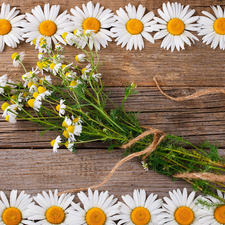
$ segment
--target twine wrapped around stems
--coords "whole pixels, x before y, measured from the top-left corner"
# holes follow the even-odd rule
[[[118,162],[107,176],[103,182],[97,185],[92,186],[83,188],[67,190],[62,192],[59,192],[58,195],[60,195],[64,193],[68,193],[82,191],[90,189],[94,189],[98,188],[106,183],[118,168],[119,167],[124,163],[132,159],[133,158],[143,155],[143,160],[151,153],[154,151],[161,142],[165,136],[165,134],[161,131],[160,130],[149,127],[142,127],[148,129],[138,136],[130,141],[126,144],[119,147],[125,149],[130,147],[139,140],[150,134],[154,134],[153,140],[151,144],[145,149],[142,151],[131,154],[126,157],[122,159]]]
[[[217,175],[213,173],[203,172],[205,173],[189,173],[177,174],[173,175],[173,177],[178,178],[183,178],[194,179],[198,179],[212,181],[221,182],[225,182],[225,175]]]

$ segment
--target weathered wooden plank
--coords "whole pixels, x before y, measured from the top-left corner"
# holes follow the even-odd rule
[[[125,106],[126,111],[142,111],[138,116],[141,124],[155,127],[169,133],[184,136],[195,144],[208,140],[212,142],[222,142],[225,136],[224,127],[224,95],[201,96],[198,100],[191,100],[183,102],[175,102],[165,98],[156,88],[152,77],[157,78],[164,91],[174,97],[191,94],[198,90],[210,87],[224,87],[225,76],[225,66],[221,61],[224,57],[224,51],[218,49],[214,50],[199,41],[191,47],[187,46],[185,51],[172,53],[160,48],[161,40],[157,40],[154,45],[145,41],[145,49],[141,51],[127,51],[116,45],[114,41],[105,49],[99,51],[100,59],[105,62],[99,71],[103,76],[104,85],[113,86],[111,97],[119,106],[123,97],[123,86],[128,82],[135,82],[138,86],[139,94],[130,99]],[[21,121],[15,124],[10,124],[2,119],[0,113],[0,189],[8,193],[11,189],[25,190],[31,194],[36,194],[42,190],[55,189],[63,190],[78,187],[93,185],[102,181],[115,164],[122,156],[122,150],[118,149],[108,152],[106,143],[89,143],[77,146],[77,154],[73,154],[64,148],[60,149],[58,153],[54,154],[49,142],[58,135],[54,132],[48,132],[42,138],[36,126],[29,122]],[[170,189],[187,187],[191,190],[190,186],[181,181],[172,182],[171,179],[152,172],[144,172],[140,163],[140,159],[134,159],[120,167],[112,178],[100,190],[107,190],[118,197],[123,194],[131,194],[135,188],[144,188],[148,193],[152,192],[156,193],[161,197],[168,195]],[[14,80],[20,80],[23,71],[21,67],[17,68],[12,67],[11,53],[24,51],[26,55],[24,62],[25,66],[29,69],[36,66],[38,52],[33,47],[23,42],[16,50],[6,47],[4,52],[0,54],[0,76],[6,73]],[[94,0],[93,4],[98,2],[115,13],[117,9],[130,3],[136,5],[141,4],[146,7],[147,11],[153,11],[158,16],[157,9],[162,7],[163,0],[153,1],[139,1],[135,0],[127,1],[119,1]],[[202,10],[210,11],[210,5],[225,5],[225,0],[180,0],[182,4],[188,5],[196,10],[195,15],[201,15]],[[19,7],[21,13],[30,12],[33,7],[39,4],[43,6],[45,1],[41,1],[9,0],[10,5]],[[82,3],[87,3],[88,1],[80,0],[74,1],[70,0],[62,2],[58,0],[49,0],[49,4],[61,4],[61,11],[68,10],[76,5],[81,7]],[[67,60],[73,61],[76,54],[81,53],[74,47],[65,47]],[[225,155],[223,149],[225,145],[222,143],[220,155]],[[108,110],[113,106],[107,104]],[[81,68],[87,64],[80,64]]]

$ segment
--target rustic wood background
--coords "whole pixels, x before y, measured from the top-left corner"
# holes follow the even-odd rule
[[[156,40],[155,45],[145,41],[145,47],[143,51],[128,51],[112,42],[107,48],[100,51],[100,57],[105,63],[100,69],[105,85],[112,87],[112,98],[119,104],[122,100],[124,85],[128,82],[137,82],[139,94],[133,97],[126,105],[126,110],[141,111],[139,118],[142,124],[149,125],[162,130],[167,133],[183,136],[195,144],[208,140],[213,143],[221,143],[220,155],[224,155],[225,121],[224,103],[225,96],[221,94],[201,97],[199,99],[182,102],[174,102],[161,95],[153,81],[153,76],[157,78],[164,91],[172,96],[183,96],[211,87],[224,87],[225,77],[224,51],[219,49],[214,50],[202,43],[199,36],[200,41],[190,47],[186,46],[185,52],[171,52],[160,48],[161,40]],[[122,150],[118,149],[108,152],[106,144],[98,143],[86,144],[78,147],[76,155],[65,149],[61,149],[54,155],[49,142],[57,136],[54,132],[50,132],[42,137],[36,127],[32,123],[20,121],[15,124],[10,124],[0,117],[0,189],[7,194],[13,189],[24,190],[28,193],[35,195],[43,190],[56,189],[60,191],[68,189],[85,187],[101,182],[113,167],[122,157]],[[180,181],[174,182],[168,178],[151,171],[145,172],[142,167],[139,159],[134,159],[121,166],[111,179],[98,190],[106,190],[118,197],[123,194],[131,194],[134,189],[144,188],[148,194],[152,192],[157,193],[160,197],[167,196],[169,190],[186,187],[191,190],[190,185]],[[158,16],[157,9],[162,7],[163,0],[134,0],[126,1],[116,0],[112,1],[100,0],[100,4],[115,11],[131,2],[136,6],[140,4],[146,7],[147,11],[152,11]],[[6,46],[4,53],[0,53],[0,75],[7,73],[13,80],[19,80],[23,72],[22,67],[14,68],[12,64],[11,55],[15,50]],[[201,15],[202,9],[211,12],[210,5],[218,5],[225,6],[225,1],[219,0],[182,0],[181,3],[185,5],[189,4],[196,11],[195,15]],[[24,42],[16,49],[17,53],[23,51],[27,54],[24,63],[27,68],[35,67],[37,60],[36,56],[38,52],[33,47]],[[46,1],[40,0],[19,0],[10,0],[6,2],[21,9],[21,13],[30,12],[33,7],[39,4],[43,7]],[[80,7],[86,0],[69,1],[49,0],[49,4],[61,4],[61,11],[68,10],[76,5]],[[68,59],[73,61],[75,55],[79,53],[75,47],[66,47]],[[93,4],[99,2],[94,0]]]

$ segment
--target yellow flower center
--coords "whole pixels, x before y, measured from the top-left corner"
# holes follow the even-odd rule
[[[69,138],[69,134],[67,130],[64,130],[63,135],[64,137]]]
[[[173,35],[179,35],[183,33],[185,28],[185,24],[184,23],[181,19],[175,18],[173,19],[172,19],[168,22],[167,27],[168,32]]]
[[[218,223],[223,224],[225,224],[225,205],[221,205],[223,206],[219,206],[215,209],[214,214],[214,216]]]
[[[84,30],[93,30],[95,34],[96,33],[100,30],[100,28],[101,24],[100,24],[99,20],[93,17],[90,17],[84,20],[82,25]]]
[[[56,64],[55,63],[51,63],[50,66],[51,69],[53,70]]]
[[[32,40],[33,45],[36,45],[36,38]]]
[[[45,88],[41,86],[38,87],[38,92],[41,93],[43,93],[47,91],[46,88]]]
[[[47,210],[45,215],[46,217],[46,219],[49,223],[54,224],[59,224],[63,222],[65,218],[65,214],[63,209],[61,207],[55,206],[53,206],[51,207]]]
[[[193,222],[194,218],[194,214],[192,210],[193,209],[189,209],[191,208],[184,206],[182,206],[180,207],[176,210],[174,215],[175,217],[176,222],[181,225],[189,225]]]
[[[9,122],[9,115],[6,115],[5,120]]]
[[[101,225],[105,224],[106,218],[105,214],[102,209],[98,208],[91,208],[86,214],[86,221],[88,225]]]
[[[73,133],[75,128],[75,126],[73,125],[71,125],[67,127],[67,131],[71,133]]]
[[[146,208],[142,207],[138,207],[134,209],[131,214],[131,218],[132,222],[136,225],[144,225],[148,224],[151,218],[151,216],[149,212]]]
[[[10,106],[10,104],[6,102],[2,104],[1,108],[3,111],[7,110],[5,109]]]
[[[42,35],[47,36],[51,36],[56,33],[57,29],[57,28],[56,24],[52,21],[51,20],[47,20],[42,22],[41,23],[39,26],[39,30]]]
[[[5,209],[2,214],[2,219],[4,223],[4,224],[9,225],[16,225],[20,224],[20,223],[22,219],[22,215],[20,210],[14,207],[10,207],[6,209]]]
[[[55,139],[50,142],[50,143],[52,147],[53,147],[55,143]]]
[[[68,33],[66,32],[65,31],[62,35],[62,38],[65,39],[65,37],[66,37]]]
[[[76,86],[77,84],[78,83],[74,80],[70,82],[70,86]]]
[[[28,102],[27,102],[30,107],[33,108],[35,99],[29,99]]]
[[[12,95],[11,98],[10,102],[13,104],[14,104],[17,99],[17,96],[16,95]]]
[[[75,123],[79,121],[79,116],[78,118],[74,118],[73,121]]]
[[[19,54],[16,52],[12,54],[11,58],[14,60]]]
[[[0,19],[0,35],[4,35],[8,34],[11,30],[11,25],[9,21],[5,19]]]
[[[33,95],[34,98],[36,99],[38,97],[39,93],[38,92],[34,92]]]
[[[214,29],[217,34],[224,35],[225,33],[225,18],[218,18],[214,23],[213,28],[214,26]]]
[[[65,121],[63,121],[62,126],[63,127],[67,128],[68,126]]]
[[[56,110],[59,111],[60,111],[60,107],[59,103],[56,107]]]
[[[131,19],[127,22],[126,27],[127,30],[130,34],[135,35],[140,34],[143,30],[143,24],[140,20],[136,19]]]

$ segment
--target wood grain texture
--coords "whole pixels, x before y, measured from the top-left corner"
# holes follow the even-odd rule
[[[107,48],[100,51],[100,59],[105,62],[99,71],[103,76],[104,85],[111,87],[111,97],[117,104],[121,103],[124,91],[123,87],[128,81],[137,83],[139,93],[129,100],[125,106],[126,110],[137,112],[141,111],[138,117],[142,125],[150,125],[167,133],[183,136],[195,144],[208,140],[213,143],[221,143],[220,155],[224,155],[225,121],[224,103],[225,98],[222,94],[203,96],[196,100],[191,100],[183,102],[175,102],[163,97],[156,87],[152,77],[156,77],[165,92],[172,96],[177,97],[191,94],[198,90],[214,87],[224,87],[225,77],[224,51],[219,49],[214,50],[200,41],[190,47],[185,45],[185,51],[179,52],[171,52],[160,48],[161,40],[156,40],[155,45],[145,41],[145,47],[143,51],[128,51],[112,42]],[[57,188],[61,191],[66,189],[77,188],[93,185],[101,182],[114,166],[122,157],[122,150],[116,149],[110,152],[107,151],[107,143],[93,143],[78,146],[76,155],[63,148],[54,154],[50,146],[50,141],[56,137],[56,132],[49,132],[41,137],[37,127],[30,122],[20,121],[15,124],[8,124],[0,115],[0,189],[8,194],[11,189],[25,190],[29,193],[34,195],[44,190]],[[157,174],[152,171],[144,172],[140,163],[140,159],[134,159],[121,166],[112,178],[99,190],[106,190],[118,197],[123,194],[131,194],[135,188],[144,188],[148,193],[152,192],[157,193],[159,197],[168,196],[168,191],[177,188],[187,187],[191,191],[191,186],[182,181],[173,181],[169,178]],[[147,12],[152,11],[158,16],[157,9],[161,8],[163,1],[143,0],[139,1],[135,0],[125,1],[116,0],[112,1],[103,0],[99,1],[94,0],[93,4],[98,2],[106,8],[110,8],[115,13],[117,9],[130,3],[136,6],[140,4],[146,7]],[[21,67],[16,68],[12,67],[11,54],[16,50],[6,47],[4,52],[0,54],[0,76],[6,73],[14,80],[19,80],[23,72]],[[211,11],[209,5],[225,5],[225,0],[182,0],[181,3],[187,5],[196,10],[196,15],[201,15],[202,10]],[[26,55],[25,66],[29,69],[36,66],[38,52],[31,46],[23,42],[17,47],[16,52],[24,51]],[[33,7],[39,4],[43,6],[46,1],[27,1],[23,0],[19,1],[11,0],[6,2],[21,9],[21,13],[30,12]],[[82,3],[88,3],[84,0],[71,1],[48,0],[49,4],[61,4],[60,12],[68,10],[76,5],[81,7]],[[80,52],[74,47],[65,47],[66,56],[69,61],[74,61],[74,56]],[[110,109],[112,105],[108,104],[106,108]]]

